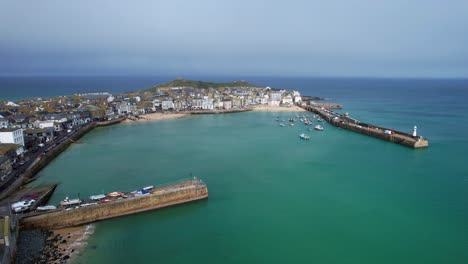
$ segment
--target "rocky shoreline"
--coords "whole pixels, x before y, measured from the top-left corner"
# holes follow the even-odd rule
[[[67,263],[72,259],[73,255],[78,254],[80,250],[86,245],[85,241],[92,232],[93,226],[89,225],[87,226],[83,226],[50,231],[34,230],[25,230],[20,232],[19,239],[19,245],[16,260],[18,264],[31,264],[29,263],[42,264],[48,263],[57,264],[62,264]]]
[[[16,264],[43,263],[48,263],[46,262],[40,262],[44,252],[48,243],[48,237],[53,233],[49,231],[35,230],[22,230],[19,234],[18,245],[18,249],[16,257]]]

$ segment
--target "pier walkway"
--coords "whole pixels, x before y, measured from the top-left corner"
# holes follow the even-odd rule
[[[409,147],[416,148],[425,148],[429,146],[429,141],[421,136],[414,136],[408,133],[403,132],[388,128],[381,127],[361,122],[348,116],[347,114],[340,114],[324,107],[312,106],[302,106],[303,109],[317,114],[326,121],[332,125],[359,133],[392,142]]]
[[[158,186],[146,194],[142,194],[126,193],[124,197],[105,199],[95,202],[67,208],[62,207],[48,212],[34,212],[24,215],[20,221],[21,228],[55,229],[75,226],[116,217],[123,216],[170,206],[208,198],[208,190],[206,185],[200,180],[196,178],[170,185]]]

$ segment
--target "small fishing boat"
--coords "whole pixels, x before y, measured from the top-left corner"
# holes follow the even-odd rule
[[[110,197],[116,197],[120,196],[124,194],[123,192],[112,192],[107,195]]]
[[[288,125],[293,126],[294,126],[294,123],[291,123]]]
[[[93,195],[89,197],[91,200],[98,200],[102,199],[106,197],[107,196],[103,194],[99,194],[97,195]]]
[[[152,184],[151,186],[147,186],[142,188],[143,189],[141,190],[150,191],[154,189],[154,187]]]
[[[299,135],[300,139],[305,140],[310,140],[310,136],[303,133]]]
[[[66,197],[62,202],[61,200],[60,205],[64,206],[68,206],[80,204],[82,201],[79,199],[69,199],[69,197]]]
[[[36,210],[41,211],[53,210],[57,209],[57,207],[53,205],[47,205],[45,206],[40,206],[36,208]]]
[[[97,202],[93,202],[89,203],[81,204],[81,207],[85,207],[89,206],[96,205],[99,203]]]
[[[313,128],[318,131],[323,131],[324,129],[322,126],[318,125]]]
[[[282,127],[284,127],[286,125],[282,123],[278,124]]]

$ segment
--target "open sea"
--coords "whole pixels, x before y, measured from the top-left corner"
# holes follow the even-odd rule
[[[303,94],[321,96],[343,105],[343,111],[360,120],[409,132],[417,125],[421,134],[431,140],[429,149],[416,150],[333,127],[325,123],[323,132],[307,132],[305,126],[279,127],[276,116],[286,119],[294,113],[272,113],[252,112],[235,114],[195,116],[182,119],[148,123],[125,124],[95,129],[69,148],[40,173],[40,177],[34,184],[60,182],[51,202],[56,204],[67,195],[72,197],[119,191],[131,191],[142,186],[175,181],[192,174],[207,183],[210,195],[208,200],[96,223],[95,233],[89,238],[87,248],[75,259],[75,263],[306,263],[392,264],[468,263],[468,169],[467,162],[468,136],[468,80],[345,79],[266,78],[245,78],[252,83],[300,90]],[[99,85],[81,76],[82,81],[21,80],[11,81],[0,80],[0,99],[11,99],[38,96],[48,96],[86,91],[120,92],[139,89],[167,81],[172,78],[124,79],[120,81],[99,79]],[[302,132],[310,134],[311,140],[307,142],[297,139]],[[220,77],[199,79],[217,82]]]

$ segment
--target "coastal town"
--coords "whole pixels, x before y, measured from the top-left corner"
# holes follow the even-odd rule
[[[322,100],[317,97],[304,97],[297,91],[256,86],[243,81],[227,83],[211,83],[178,79],[171,82],[132,93],[112,94],[105,92],[67,95],[51,98],[35,98],[12,101],[0,101],[0,222],[5,232],[0,241],[0,248],[4,259],[14,258],[16,249],[8,245],[16,244],[15,235],[7,236],[8,233],[18,232],[19,221],[29,213],[34,213],[41,208],[39,203],[44,204],[55,186],[44,197],[37,191],[18,196],[22,187],[35,179],[37,173],[64,150],[93,128],[121,123],[130,123],[172,119],[198,114],[219,114],[252,111],[288,112],[305,111],[299,107],[314,104],[314,100]],[[56,210],[46,205],[46,209]],[[103,199],[105,204],[110,199]],[[191,196],[188,200],[196,199]]]
[[[304,111],[295,105],[303,102],[300,92],[282,89],[272,89],[268,87],[259,87],[242,81],[223,84],[218,84],[181,80],[176,80],[169,83],[133,93],[117,94],[111,94],[106,92],[96,93],[78,94],[53,98],[36,98],[14,101],[0,101],[0,190],[4,190],[11,180],[20,175],[33,161],[49,151],[62,141],[88,124],[95,122],[124,119],[128,122],[143,121],[183,117],[189,114],[221,113],[238,112],[253,110],[266,111],[280,111],[285,109],[289,111]]]
[[[46,204],[57,185],[42,186],[38,188],[24,188],[26,184],[36,179],[37,173],[70,145],[77,142],[82,136],[96,127],[180,118],[191,115],[210,114],[224,114],[251,111],[284,112],[301,112],[288,119],[288,126],[294,127],[295,122],[303,122],[305,131],[324,130],[321,125],[310,126],[316,121],[320,123],[327,122],[331,125],[414,148],[427,147],[429,141],[416,134],[416,129],[410,134],[364,123],[349,117],[348,113],[341,114],[331,109],[341,109],[340,105],[327,102],[318,102],[324,98],[301,95],[298,91],[256,86],[243,81],[227,83],[211,83],[178,79],[168,83],[131,93],[111,94],[106,92],[79,94],[49,98],[37,98],[12,101],[0,101],[0,223],[4,233],[0,240],[0,250],[4,260],[15,258],[19,227],[49,230],[59,228],[71,228],[96,221],[163,207],[208,198],[208,189],[201,180],[190,178],[184,182],[162,187],[148,186],[136,191],[126,193],[119,191],[91,196],[89,200],[67,197],[58,206]],[[57,252],[58,243],[71,244],[60,240],[49,241],[48,249],[42,256],[42,261],[66,261],[75,248],[66,246],[63,253]],[[74,237],[71,233],[65,234],[61,231],[54,231],[49,237]],[[286,120],[276,116],[276,123],[281,127],[285,127]],[[309,141],[311,136],[301,132],[299,139]],[[55,219],[60,222],[53,222],[48,215],[56,215]],[[107,215],[102,215],[101,208],[106,208]],[[141,199],[146,199],[143,208]],[[306,115],[307,111],[316,115]],[[29,254],[20,253],[21,257]]]

